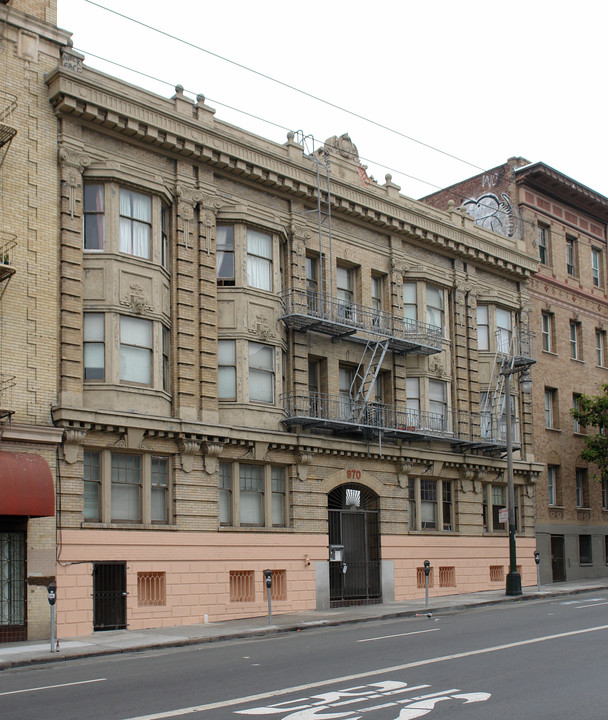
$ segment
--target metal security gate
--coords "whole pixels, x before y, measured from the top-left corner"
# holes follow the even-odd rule
[[[355,484],[339,486],[329,493],[328,502],[329,535],[330,551],[330,607],[380,603],[381,598],[380,551],[377,495],[364,486]]]
[[[563,582],[566,580],[565,557],[565,543],[563,535],[551,535],[551,553],[552,575],[552,582]]]
[[[93,570],[93,630],[107,630],[124,629],[126,625],[126,563],[94,563]]]
[[[26,611],[26,590],[25,579],[26,553],[25,532],[0,532],[0,642],[13,642],[27,640]]]

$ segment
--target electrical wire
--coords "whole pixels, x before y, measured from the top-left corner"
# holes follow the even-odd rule
[[[294,86],[255,69],[214,52],[134,18],[107,7],[92,0],[84,0],[89,4],[130,21],[140,26],[214,57],[302,95],[352,116],[370,124],[394,134],[474,168],[483,172],[484,168],[408,135],[349,109]]]

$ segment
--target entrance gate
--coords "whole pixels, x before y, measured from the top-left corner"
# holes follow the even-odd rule
[[[552,578],[553,582],[562,582],[566,580],[565,561],[565,544],[563,535],[551,535],[551,552]]]
[[[107,630],[124,629],[126,625],[126,563],[94,563],[93,570],[93,630]]]
[[[26,616],[25,553],[25,532],[1,531],[0,536],[0,642],[12,642],[26,640],[27,635]]]
[[[348,484],[337,487],[328,494],[328,511],[330,554],[329,572],[330,578],[330,607],[337,607],[355,605],[381,603],[380,544],[379,539],[378,496],[365,486],[356,484]]]

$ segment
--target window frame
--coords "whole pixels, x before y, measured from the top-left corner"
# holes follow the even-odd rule
[[[237,460],[226,459],[219,462],[218,471],[218,484],[220,495],[218,495],[218,520],[220,527],[233,529],[238,528],[254,531],[280,529],[284,530],[290,527],[289,518],[289,479],[286,465],[251,463],[244,463]],[[242,480],[245,476],[241,470],[254,467],[261,478],[262,486],[260,492],[261,522],[248,522],[243,520],[241,497],[244,492],[258,492],[253,490],[242,490]],[[277,502],[282,504],[282,523],[275,523],[277,516]],[[222,490],[224,494],[224,502],[222,503],[221,497]],[[231,517],[227,519],[226,509]],[[222,514],[222,504],[225,508]],[[279,480],[283,480],[282,486]]]
[[[578,278],[578,268],[577,257],[578,253],[577,242],[577,238],[572,236],[566,235],[566,271],[568,276]]]
[[[105,252],[105,184],[97,182],[85,182],[83,190],[83,250],[86,252]],[[90,209],[90,202],[89,191],[93,188],[97,188],[101,190],[101,208]],[[89,227],[98,226],[97,230],[98,236],[96,242],[97,247],[89,247],[88,244]],[[95,218],[95,222],[93,224],[93,218]]]
[[[438,478],[409,477],[408,482],[409,532],[455,533],[455,507],[454,503],[455,487],[454,481]],[[428,510],[432,510],[433,521],[428,519]],[[449,516],[449,522],[446,522],[446,515]]]
[[[600,328],[595,329],[596,362],[597,366],[603,368],[607,367],[606,361],[607,353],[607,342],[606,344],[607,335],[606,331]]]
[[[558,421],[557,406],[557,390],[558,389],[546,386],[544,395],[545,401],[545,429],[558,429],[557,419]]]
[[[91,312],[85,311],[83,314],[83,378],[85,382],[105,382],[106,374],[106,366],[105,313],[101,312]],[[93,352],[96,356],[101,350],[101,366],[93,367],[87,360],[88,355],[90,359],[91,352],[87,352],[97,350],[97,353]],[[100,320],[100,331],[99,336],[91,335],[93,328],[91,328],[91,323],[93,319]],[[100,372],[96,376],[95,371]],[[91,375],[89,371],[94,371]]]
[[[230,287],[235,286],[236,279],[235,274],[236,265],[235,258],[235,236],[236,232],[235,225],[230,223],[218,223],[216,226],[216,281],[218,286],[223,287]],[[231,257],[231,274],[219,275],[224,266],[224,260]],[[227,237],[220,237],[225,233]]]
[[[603,254],[601,250],[595,247],[591,247],[591,268],[592,286],[600,289],[603,285],[603,279],[602,266]]]
[[[582,353],[583,349],[582,334],[582,324],[576,320],[569,320],[569,333],[570,357],[572,360],[581,361],[583,360]]]
[[[273,234],[251,227],[246,227],[246,234],[245,238],[246,248],[246,269],[247,287],[258,290],[273,292],[274,286],[274,280],[273,276],[274,268],[274,243]],[[268,256],[261,254],[259,251],[253,252],[250,242],[257,236],[263,237],[267,240],[269,253]],[[260,268],[265,268],[267,277],[267,287],[264,283],[260,284],[256,284],[256,276],[263,276],[258,272],[254,274],[254,262],[259,272]]]
[[[276,380],[276,367],[275,350],[274,346],[254,341],[248,341],[248,399],[250,403],[262,403],[267,405],[271,405],[275,404],[276,390],[275,384]],[[261,365],[253,365],[252,362],[253,357],[252,352],[256,346],[264,351],[268,351],[270,358],[269,366],[265,367]],[[270,396],[262,397],[257,395],[257,391],[252,393],[252,388],[263,388],[264,383],[258,382],[265,378],[270,381]],[[259,353],[254,357],[263,357]]]
[[[228,338],[218,338],[218,352],[217,356],[218,368],[218,401],[223,402],[237,400],[237,359],[236,340]],[[222,390],[223,385],[222,378],[224,375],[231,376],[230,382],[231,394],[225,394]],[[229,345],[232,349],[232,358],[231,362],[224,362],[224,353],[220,352],[220,348],[227,348]]]
[[[593,544],[593,539],[591,534],[579,534],[579,564],[586,566],[593,565],[593,552],[592,548]],[[583,544],[583,538],[585,539]]]
[[[153,200],[152,195],[122,186],[119,189],[118,220],[119,224],[118,235],[118,246],[119,252],[129,256],[145,260],[151,260],[153,251]],[[135,249],[134,230],[140,227],[147,228],[147,253],[143,254]],[[144,198],[147,202],[148,219],[140,218],[135,215],[135,202],[137,198]],[[127,209],[123,204],[123,197],[129,200],[130,215],[123,212]],[[123,235],[123,229],[129,227],[128,237]]]
[[[554,353],[554,314],[547,311],[541,311],[541,326],[542,348],[543,352]]]
[[[154,322],[149,319],[120,314],[118,323],[119,341],[119,383],[123,383],[150,387],[154,387]],[[128,377],[127,365],[132,366],[135,364],[133,359],[128,360],[128,354],[130,348],[135,357],[146,358],[147,362],[145,364],[147,372],[145,376],[148,380],[139,380]],[[149,345],[139,344],[133,341],[136,339],[125,329],[125,335],[123,339],[123,320],[125,325],[139,323],[141,328],[148,327]],[[130,339],[130,343],[125,341]]]
[[[575,482],[576,504],[577,509],[590,509],[589,486],[588,474],[586,468],[577,467],[575,470]]]
[[[549,252],[550,248],[550,226],[539,222],[537,228],[537,236],[539,255],[539,261],[542,265],[549,266],[550,262]]]
[[[482,488],[482,526],[485,533],[506,535],[509,531],[509,525],[508,520],[504,523],[498,523],[498,512],[501,508],[508,509],[508,489],[507,484],[495,483],[483,483]],[[521,499],[521,491],[519,486],[514,486],[515,516],[515,527],[517,533],[522,532]],[[500,489],[501,503],[494,503],[498,498],[497,493]],[[504,527],[496,527],[501,524]]]

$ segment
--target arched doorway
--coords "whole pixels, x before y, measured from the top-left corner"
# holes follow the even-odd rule
[[[328,494],[328,513],[330,556],[329,568],[330,582],[330,607],[378,603],[381,602],[379,512],[378,495],[363,485],[350,483],[336,487]]]

